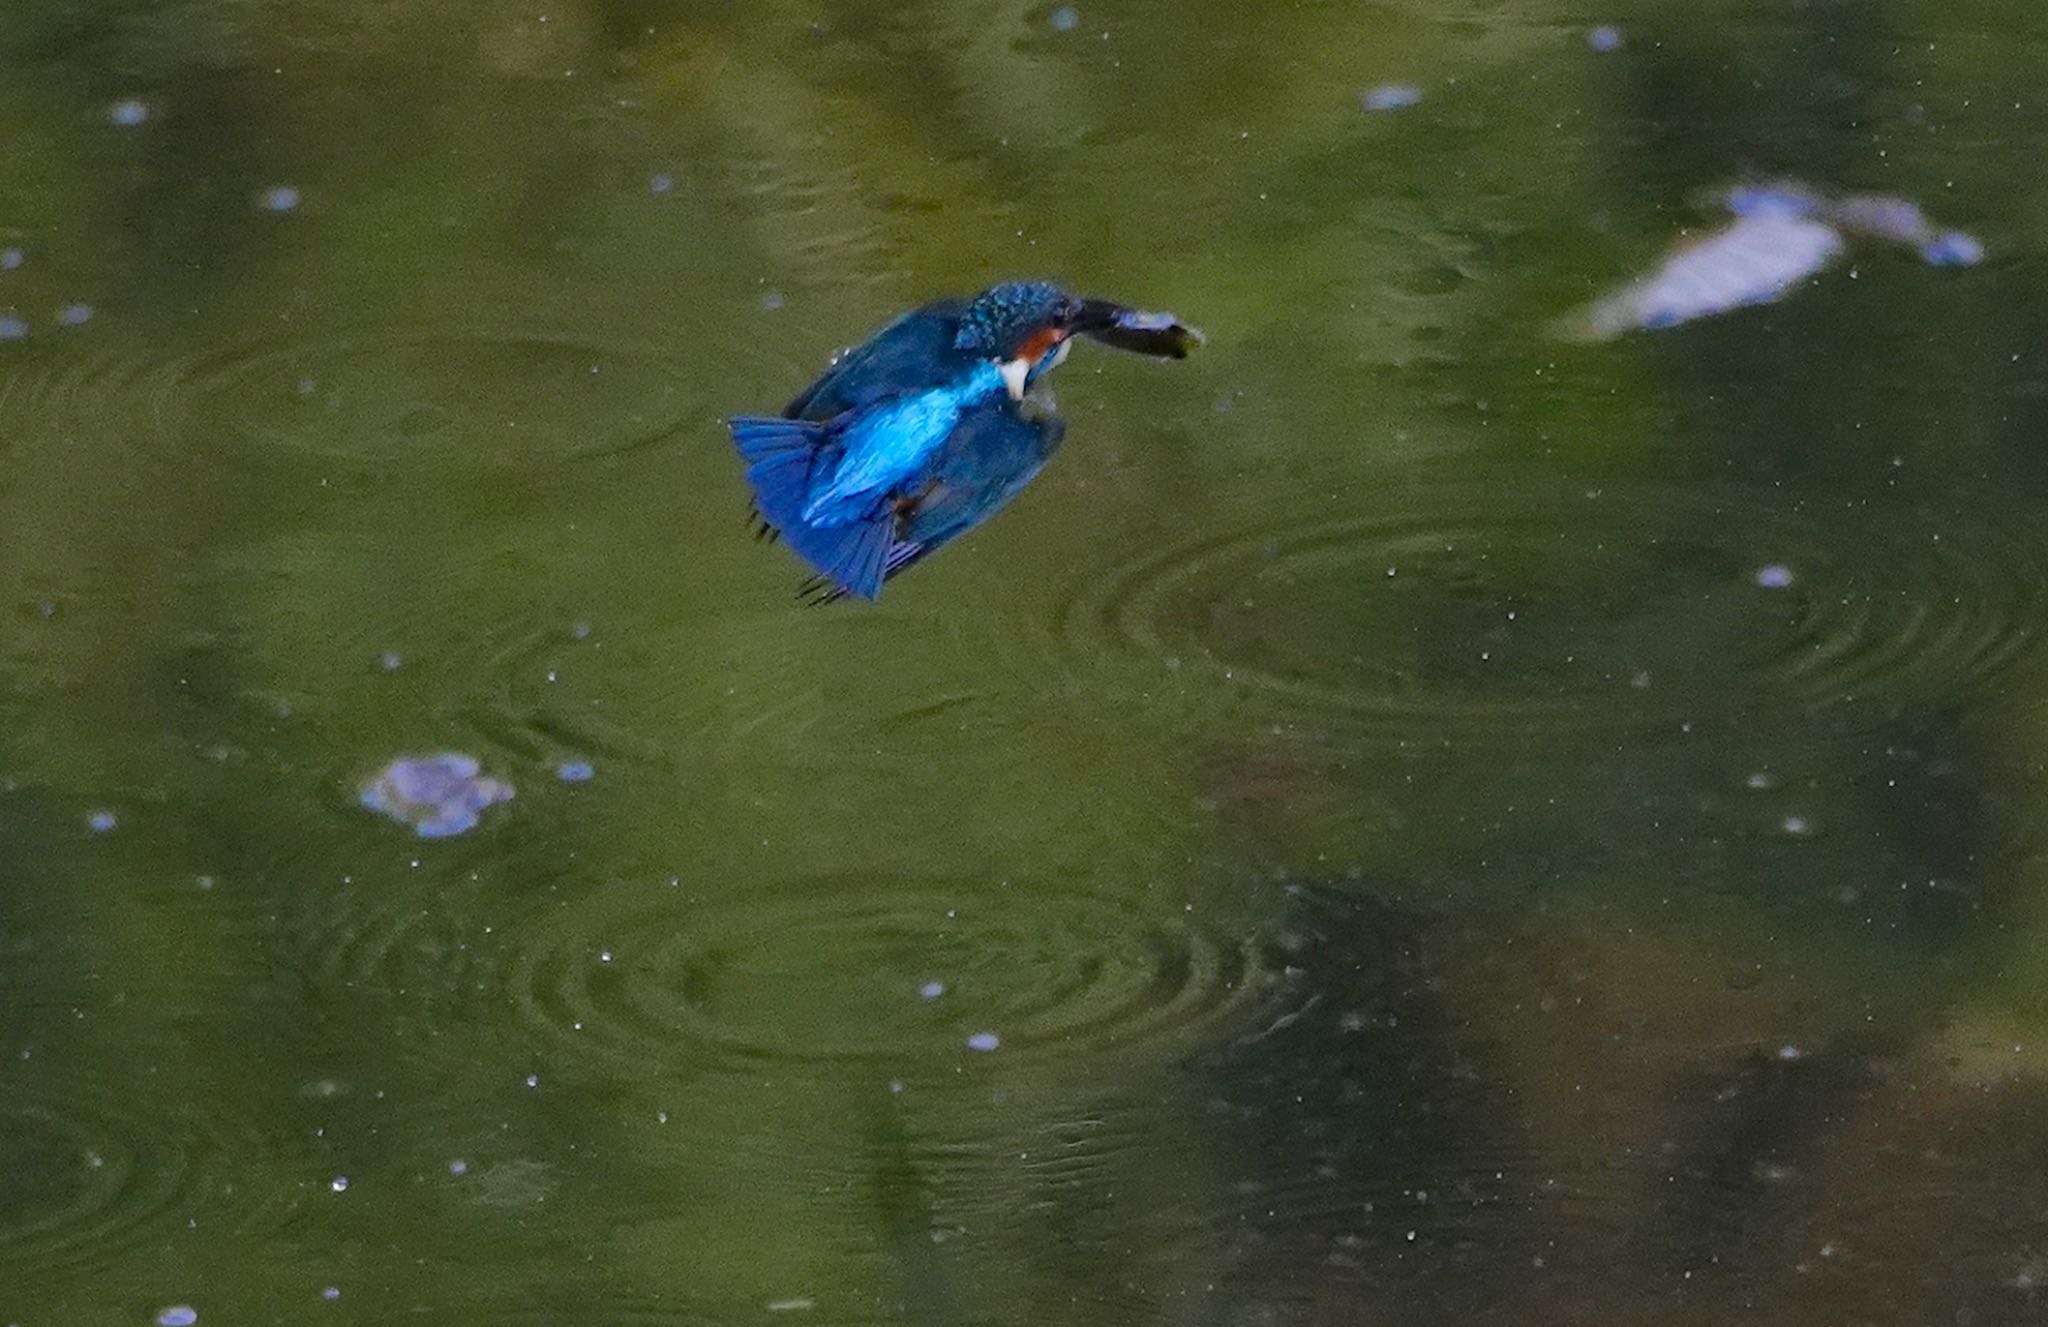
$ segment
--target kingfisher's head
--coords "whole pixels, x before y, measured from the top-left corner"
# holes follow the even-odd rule
[[[1011,282],[995,285],[974,298],[962,315],[955,346],[996,363],[1012,399],[1021,399],[1027,385],[1038,373],[1057,363],[1083,314],[1083,302],[1052,284],[1042,282]]]

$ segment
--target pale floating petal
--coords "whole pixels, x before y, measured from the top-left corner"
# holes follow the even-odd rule
[[[1673,252],[1653,273],[1587,307],[1558,329],[1565,334],[1604,340],[1635,330],[1656,330],[1780,298],[1798,283],[1822,270],[1843,251],[1843,237],[1828,224],[1786,212],[1766,210],[1739,217],[1730,227]]]

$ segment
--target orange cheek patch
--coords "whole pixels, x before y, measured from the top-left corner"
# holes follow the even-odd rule
[[[1057,345],[1063,339],[1057,330],[1048,329],[1031,337],[1020,346],[1016,357],[1034,364]]]

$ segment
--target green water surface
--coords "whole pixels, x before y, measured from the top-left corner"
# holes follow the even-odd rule
[[[0,1323],[508,1324],[1989,1324],[2032,1320],[2048,1277],[2048,651],[2047,17],[2015,3],[1290,3],[559,0],[9,0],[0,10],[0,1217]],[[726,415],[776,408],[845,346],[917,301],[1037,275],[1198,323],[1210,343],[1183,364],[1082,347],[1049,383],[1071,424],[1064,451],[1016,506],[864,605],[798,606],[794,557],[750,539]],[[1869,246],[1771,306],[1593,345],[1551,336],[1555,321],[1715,219],[1701,192],[1754,174],[1906,196],[1984,241],[1986,262],[1952,271]],[[466,835],[428,841],[358,805],[357,789],[395,755],[465,751],[517,790]],[[1391,83],[1421,100],[1375,113],[1361,97]]]

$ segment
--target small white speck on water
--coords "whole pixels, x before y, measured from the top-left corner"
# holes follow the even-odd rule
[[[93,310],[90,304],[79,302],[62,306],[57,312],[57,319],[60,325],[71,327],[81,326],[92,319]]]
[[[112,832],[118,826],[118,819],[114,811],[101,809],[91,812],[87,819],[88,829],[95,834],[106,834]]]
[[[298,189],[292,186],[279,184],[266,189],[259,197],[259,205],[266,210],[276,213],[288,212],[296,209],[301,201],[301,195]]]
[[[1768,790],[1776,785],[1776,778],[1767,771],[1757,771],[1748,775],[1745,781],[1745,786],[1751,790],[1759,791]]]
[[[657,195],[664,195],[673,191],[676,185],[676,178],[670,172],[657,172],[649,177],[648,186],[650,193]]]
[[[1796,579],[1791,569],[1781,564],[1770,564],[1759,569],[1755,574],[1755,582],[1759,587],[1771,589],[1789,588]]]
[[[135,127],[144,124],[150,117],[149,107],[143,101],[133,98],[125,98],[115,102],[108,108],[107,117],[110,123],[122,127]]]
[[[346,1175],[337,1175],[330,1182],[330,1187],[333,1192],[339,1193],[344,1192],[349,1188],[350,1182]]]
[[[536,1073],[527,1075],[524,1081],[526,1086],[531,1089],[537,1088],[540,1080],[539,1075]]]
[[[933,980],[927,982],[920,987],[919,993],[922,999],[929,1001],[937,999],[945,994],[946,987],[943,981]]]
[[[1591,28],[1586,35],[1587,45],[1596,52],[1606,53],[1621,49],[1625,43],[1624,33],[1618,26],[1602,24]]]
[[[191,1327],[199,1321],[199,1315],[195,1309],[187,1305],[171,1305],[160,1310],[156,1318],[157,1327]]]
[[[395,651],[385,651],[380,657],[380,666],[386,671],[395,671],[403,667],[403,657]]]
[[[447,1166],[448,1173],[452,1176],[460,1177],[465,1174],[468,1168],[468,1163],[464,1160],[459,1158],[450,1160]]]
[[[1000,1047],[1000,1038],[995,1032],[984,1032],[972,1033],[965,1042],[969,1049],[978,1052],[992,1052]]]
[[[1803,1058],[1804,1052],[1798,1045],[1789,1043],[1780,1047],[1776,1056],[1782,1061],[1795,1061]]]
[[[809,1298],[798,1297],[769,1302],[763,1307],[770,1312],[787,1312],[808,1310],[814,1307],[814,1301]]]
[[[1812,833],[1812,825],[1806,817],[1795,814],[1784,816],[1780,826],[1785,835],[1796,837],[1805,837]]]
[[[321,1293],[321,1297],[325,1300],[331,1302],[339,1299],[341,1295],[340,1288],[333,1286],[324,1287]]]
[[[1048,16],[1048,24],[1055,32],[1071,32],[1077,30],[1081,23],[1081,15],[1075,6],[1062,4],[1054,8]]]

